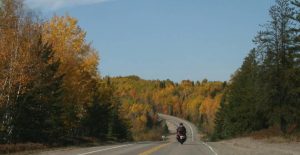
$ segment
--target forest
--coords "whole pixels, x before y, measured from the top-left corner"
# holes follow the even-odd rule
[[[300,126],[300,45],[300,2],[296,0],[295,1],[285,0],[277,0],[275,5],[269,9],[270,21],[263,25],[263,30],[259,31],[253,40],[256,46],[251,50],[241,66],[233,75],[225,92],[221,103],[221,107],[216,114],[214,137],[215,139],[232,137],[260,130],[274,128],[280,131],[284,135],[289,135],[295,133],[299,133]]]
[[[103,141],[113,139],[117,139],[122,140],[129,139],[128,125],[125,120],[120,118],[118,110],[119,105],[110,85],[102,79],[98,70],[99,60],[99,54],[86,39],[86,32],[77,25],[78,21],[74,18],[68,15],[62,16],[55,16],[48,20],[41,19],[34,11],[26,9],[22,1],[16,0],[1,0],[0,17],[0,55],[1,59],[0,64],[0,83],[1,87],[0,94],[0,143],[5,144],[24,143],[28,142],[39,143],[43,143],[52,145],[71,144],[85,140],[85,137],[93,137]]]
[[[23,2],[19,0],[0,0],[0,126],[0,144],[13,144],[30,142],[51,145],[72,145],[85,141],[96,140],[101,142],[110,141],[128,141],[159,140],[161,135],[165,134],[165,123],[158,118],[158,113],[162,113],[177,116],[188,120],[197,125],[201,132],[205,133],[215,140],[239,136],[266,129],[274,128],[279,130],[284,136],[300,132],[300,2],[296,0],[277,0],[275,5],[269,9],[270,20],[264,24],[253,40],[255,47],[251,50],[240,68],[234,73],[229,81],[210,81],[206,79],[198,81],[184,80],[180,82],[176,82],[169,80],[146,80],[134,75],[121,77],[109,77],[101,75],[99,69],[101,52],[98,52],[86,38],[86,32],[78,24],[77,19],[68,15],[60,16],[54,16],[50,19],[42,19],[40,15],[24,6]]]
[[[130,120],[134,120],[132,125],[133,133],[135,134],[140,133],[145,133],[148,129],[143,127],[153,128],[153,125],[157,119],[157,113],[162,113],[177,116],[188,120],[195,123],[203,131],[207,133],[212,133],[214,128],[215,113],[216,113],[221,102],[227,83],[225,82],[211,82],[205,79],[202,81],[196,81],[184,80],[180,83],[177,83],[170,80],[145,80],[135,76],[130,76],[126,77],[122,77],[108,78],[115,87],[116,85],[115,95],[118,96],[121,102],[121,108],[126,112],[121,115]]]

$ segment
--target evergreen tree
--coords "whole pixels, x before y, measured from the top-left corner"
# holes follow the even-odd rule
[[[113,139],[120,140],[118,141],[122,140],[131,139],[130,131],[129,130],[128,131],[129,127],[126,122],[126,120],[121,119],[119,115],[119,106],[117,106],[112,109],[111,117],[110,121],[109,128],[108,136]]]
[[[272,20],[265,25],[265,30],[258,33],[254,41],[257,45],[256,49],[251,51],[241,67],[232,78],[225,96],[225,102],[222,103],[221,108],[217,114],[216,119],[215,135],[220,138],[224,138],[253,131],[275,126],[279,126],[282,132],[285,133],[290,129],[296,128],[299,124],[299,101],[300,97],[299,89],[300,85],[299,59],[300,39],[299,34],[300,18],[299,9],[300,3],[297,1],[293,1],[295,8],[292,7],[289,0],[277,0],[275,5],[271,7],[269,12]]]
[[[290,48],[290,59],[292,63],[292,68],[290,71],[290,78],[289,80],[294,83],[293,87],[290,91],[289,94],[291,97],[292,101],[293,112],[295,116],[295,123],[296,121],[299,126],[300,122],[300,96],[300,2],[297,0],[293,0],[292,3],[294,7],[294,16],[291,17],[295,24],[295,26],[290,29],[294,34],[292,39],[293,43],[293,44]]]
[[[36,48],[33,49],[32,54],[33,60],[33,64],[29,70],[32,74],[33,78],[31,82],[25,87],[30,90],[20,96],[18,101],[14,108],[14,114],[12,123],[13,127],[12,133],[14,141],[19,142],[53,142],[57,141],[62,134],[62,120],[61,116],[62,108],[62,98],[63,92],[61,88],[62,80],[63,76],[59,76],[56,74],[59,66],[59,62],[53,60],[53,52],[51,46],[42,44],[43,42],[39,41]]]
[[[93,99],[91,105],[88,106],[86,110],[87,112],[87,114],[83,121],[83,127],[85,131],[85,135],[98,138],[101,140],[106,140],[107,138],[109,123],[110,107],[110,103],[105,100],[102,99],[99,91],[96,85],[95,87]]]
[[[293,110],[294,98],[291,94],[291,92],[296,83],[293,80],[293,70],[294,66],[293,63],[294,59],[292,50],[289,48],[293,46],[293,33],[289,30],[293,24],[290,18],[294,15],[293,9],[290,5],[289,0],[277,0],[276,5],[272,6],[269,12],[272,20],[266,26],[266,30],[259,33],[256,38],[256,42],[258,45],[258,51],[262,57],[261,62],[261,73],[260,77],[267,93],[265,97],[265,101],[270,108],[269,116],[268,117],[270,125],[279,125],[282,131],[286,132],[288,125],[293,123],[295,121],[294,114]]]
[[[258,65],[256,59],[256,51],[253,49],[246,58],[242,66],[236,73],[233,77],[224,97],[222,100],[220,108],[216,115],[215,124],[216,122],[215,133],[214,138],[224,138],[257,130],[261,129],[266,127],[267,122],[264,113],[264,109],[262,105],[258,102],[260,85],[258,78]]]

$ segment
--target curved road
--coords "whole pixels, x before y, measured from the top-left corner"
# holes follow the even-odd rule
[[[168,126],[171,133],[176,133],[176,129],[177,125],[181,122],[186,126],[187,130],[187,136],[188,138],[186,142],[182,145],[179,143],[177,141],[174,134],[168,137],[168,140],[161,142],[148,142],[132,143],[116,145],[104,146],[85,148],[71,148],[60,150],[51,151],[39,153],[39,155],[151,155],[184,155],[182,154],[193,155],[199,154],[204,155],[217,155],[213,148],[207,144],[199,140],[197,136],[197,128],[191,123],[176,117],[171,116],[167,115],[159,114],[160,118],[166,120]]]

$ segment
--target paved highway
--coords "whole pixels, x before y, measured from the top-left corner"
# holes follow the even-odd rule
[[[169,136],[166,141],[156,142],[149,142],[131,143],[115,145],[94,147],[86,148],[72,148],[64,149],[60,150],[50,151],[39,153],[39,155],[151,155],[197,155],[218,155],[213,148],[207,144],[199,140],[196,127],[192,124],[182,119],[167,115],[160,114],[160,118],[166,120],[170,131],[173,135]],[[182,145],[178,143],[175,137],[176,129],[177,125],[181,122],[184,124],[187,130],[187,136],[188,138],[186,142]]]
[[[114,145],[94,147],[82,148],[72,148],[36,153],[39,155],[271,155],[300,155],[300,142],[289,142],[271,143],[264,140],[256,140],[249,137],[238,138],[234,139],[215,142],[205,143],[201,141],[197,135],[197,131],[196,127],[192,124],[184,120],[174,117],[160,114],[160,118],[166,120],[171,134],[166,141],[162,142],[151,142],[129,143]],[[181,122],[186,126],[188,139],[183,145],[177,142],[174,133],[176,133],[176,126]]]

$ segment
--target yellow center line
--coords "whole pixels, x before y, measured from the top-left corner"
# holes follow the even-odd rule
[[[139,155],[149,155],[155,152],[164,147],[165,147],[171,143],[165,143],[163,144],[162,144],[158,146],[157,146],[145,151],[145,152],[140,153]]]

